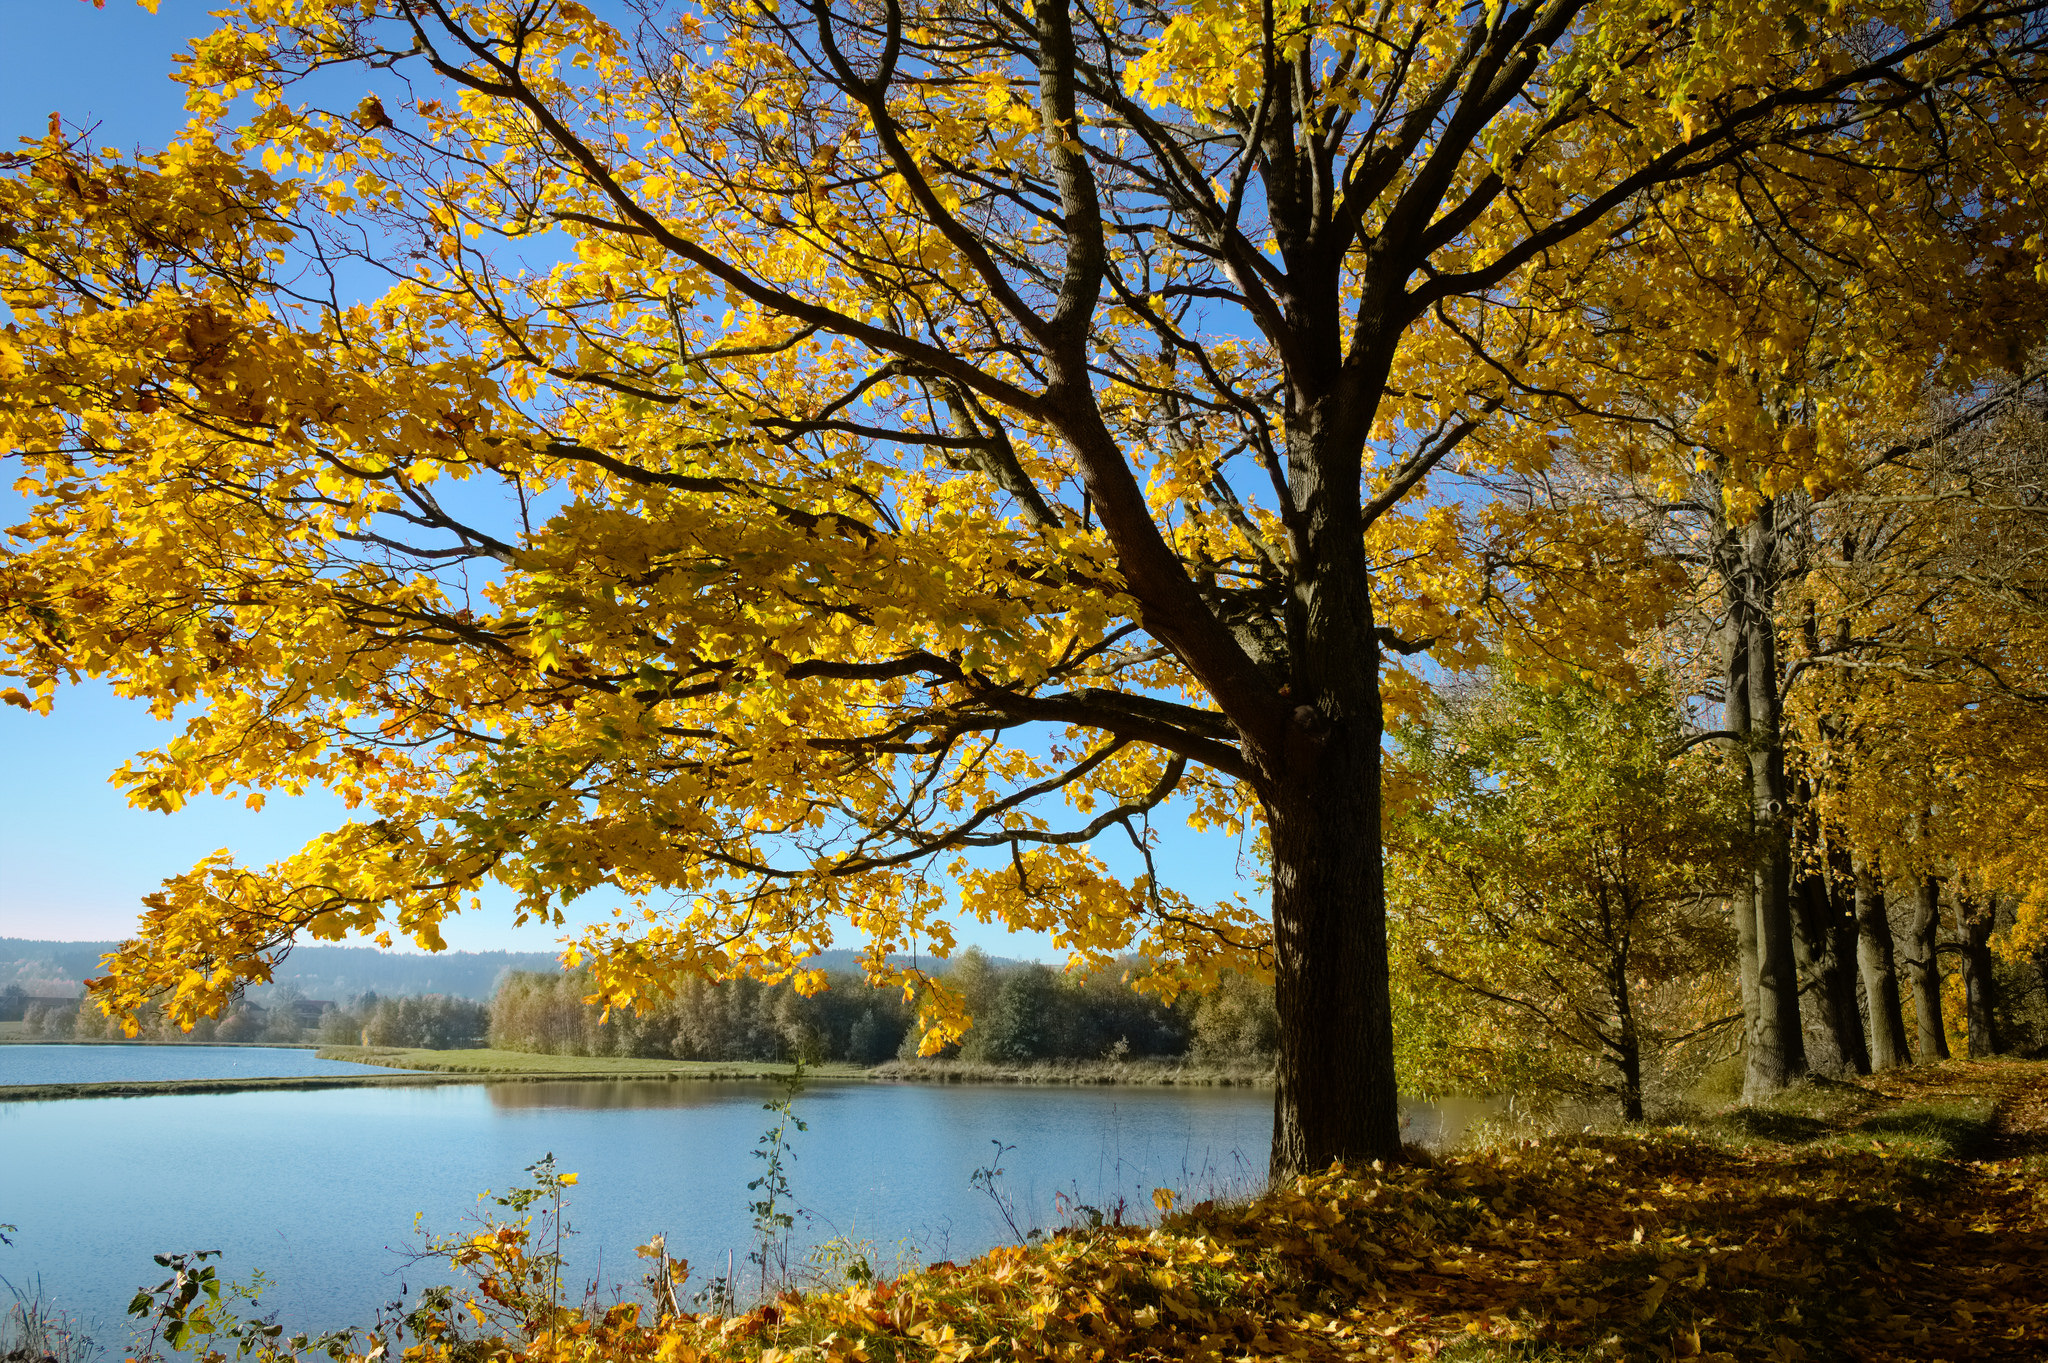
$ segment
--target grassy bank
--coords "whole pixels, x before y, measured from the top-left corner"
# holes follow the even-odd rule
[[[1084,1084],[1251,1086],[1271,1084],[1271,1068],[1198,1065],[1171,1060],[1142,1059],[1115,1061],[1054,1061],[1009,1065],[950,1060],[892,1061],[870,1068],[841,1064],[810,1066],[806,1072],[818,1078],[933,1083]],[[655,1078],[672,1077],[773,1078],[789,1073],[790,1065],[766,1062],[686,1062],[660,1059],[550,1055],[492,1049],[442,1050],[334,1046],[320,1049],[319,1058],[419,1070],[494,1076],[544,1074],[567,1078]]]
[[[317,1058],[446,1074],[489,1078],[510,1077],[542,1077],[564,1079],[762,1079],[786,1076],[793,1066],[776,1062],[694,1062],[647,1058],[552,1055],[486,1048],[449,1050],[347,1046],[322,1047]],[[852,1065],[807,1066],[806,1073],[819,1078],[858,1078],[869,1072]]]
[[[659,1080],[676,1081],[726,1081],[773,1080],[787,1075],[793,1066],[774,1062],[693,1062],[641,1058],[550,1055],[485,1048],[446,1050],[328,1045],[317,1050],[317,1058],[375,1066],[395,1071],[389,1074],[132,1081],[0,1086],[0,1102],[88,1098],[483,1082]],[[807,1076],[820,1081],[959,1083],[1182,1085],[1238,1086],[1270,1083],[1270,1071],[1195,1066],[1154,1061],[1070,1062],[1008,1067],[951,1061],[915,1061],[868,1068],[839,1064],[806,1067]]]
[[[348,1088],[456,1085],[461,1084],[641,1080],[703,1081],[763,1080],[787,1073],[788,1067],[707,1065],[687,1070],[673,1068],[657,1073],[621,1073],[584,1070],[453,1070],[440,1072],[201,1079],[132,1080],[0,1086],[0,1103],[85,1098],[141,1097],[174,1094],[213,1094],[276,1090],[316,1090]],[[820,1070],[812,1076],[821,1079],[842,1077]]]
[[[705,1063],[538,1055],[484,1049],[448,1051],[330,1046],[319,1051],[317,1057],[386,1067],[393,1072],[348,1075],[116,1081],[0,1086],[0,1102],[266,1091],[518,1082],[653,1080],[686,1081],[734,1081],[774,1079],[786,1075],[792,1066],[778,1064]],[[849,1066],[824,1066],[806,1071],[817,1079],[861,1078],[865,1072]]]
[[[1099,1085],[1268,1086],[1274,1081],[1271,1066],[1249,1065],[1216,1065],[1161,1058],[1091,1061],[1045,1061],[1010,1065],[958,1060],[892,1060],[865,1072],[869,1078],[902,1082],[1050,1085]]]
[[[970,1360],[1337,1359],[1553,1360],[2042,1358],[2048,1350],[2048,1065],[1952,1063],[1862,1084],[1807,1086],[1764,1108],[1730,1111],[1685,1127],[1521,1141],[1416,1165],[1305,1177],[1242,1205],[1203,1204],[1166,1215],[1157,1226],[1092,1225],[898,1278],[790,1295],[731,1318],[620,1307],[586,1313],[501,1297],[529,1252],[517,1232],[475,1242],[500,1299],[477,1319],[528,1319],[530,1328],[481,1342],[467,1315],[407,1354],[428,1363],[488,1356],[531,1363],[643,1358],[671,1363],[966,1363]]]

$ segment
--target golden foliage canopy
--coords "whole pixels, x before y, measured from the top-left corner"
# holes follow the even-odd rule
[[[949,946],[952,911],[1050,933],[1081,958],[1143,949],[1173,982],[1263,958],[1264,914],[1116,872],[1090,841],[1123,831],[1147,854],[1151,810],[1254,838],[1329,726],[1415,710],[1422,683],[1378,650],[1464,661],[1504,648],[1536,674],[1610,671],[1674,585],[1629,524],[1596,506],[1430,496],[1437,470],[1540,469],[1600,395],[1536,392],[1574,282],[1625,277],[1640,303],[1716,241],[1666,229],[1694,182],[1718,212],[1738,213],[1744,174],[1797,186],[1819,237],[1943,248],[1954,224],[1873,209],[1964,135],[2039,164],[2032,7],[1572,0],[1476,6],[1307,4],[793,5],[747,0],[678,5],[629,33],[569,1],[240,0],[184,63],[195,125],[168,150],[135,158],[76,144],[56,123],[1,182],[0,442],[17,453],[31,510],[0,567],[8,699],[46,709],[64,678],[98,674],[186,728],[119,774],[138,804],[171,811],[195,794],[336,789],[360,816],[260,871],[218,856],[167,882],[104,988],[116,1009],[168,991],[181,1018],[215,1009],[293,935],[403,934],[434,948],[442,921],[494,881],[533,919],[603,885],[636,907],[585,936],[603,998],[624,1005],[685,973],[787,975],[849,923],[878,979],[905,946]],[[1370,583],[1362,634],[1326,629]],[[1994,243],[2031,272],[2037,237]],[[338,67],[371,82],[335,101]],[[959,1022],[941,991],[928,1020]]]

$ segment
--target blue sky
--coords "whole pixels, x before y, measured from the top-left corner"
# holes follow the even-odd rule
[[[70,939],[112,939],[131,933],[141,898],[165,878],[221,847],[253,865],[287,853],[343,816],[339,802],[323,795],[274,799],[259,813],[224,800],[202,799],[169,816],[132,810],[107,775],[134,754],[162,743],[176,731],[95,683],[60,692],[55,714],[46,718],[0,706],[0,936]],[[124,0],[97,11],[87,0],[0,0],[0,147],[41,136],[53,110],[69,125],[93,128],[95,146],[159,147],[183,124],[182,88],[168,78],[173,56],[189,38],[210,28],[205,2],[165,0],[155,16]],[[1168,880],[1190,893],[1221,895],[1252,887],[1241,873],[1235,842],[1199,838],[1177,826],[1162,829],[1161,867]],[[511,927],[508,916],[487,911],[451,922],[445,935],[454,949],[552,950],[557,930]],[[998,954],[1053,959],[1048,938],[1011,936],[967,923],[960,939]],[[0,486],[0,526],[15,521],[21,500]],[[1101,844],[1105,855],[1117,856],[1114,837]],[[591,903],[594,916],[610,905]]]

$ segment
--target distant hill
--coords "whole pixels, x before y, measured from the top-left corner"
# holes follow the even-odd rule
[[[292,985],[307,997],[339,1001],[368,992],[384,995],[439,993],[482,1001],[489,999],[501,975],[511,970],[552,971],[561,968],[553,953],[492,951],[425,954],[387,952],[373,947],[307,945],[295,947],[276,971],[276,985]],[[103,973],[99,958],[118,944],[114,942],[66,942],[0,938],[0,987],[18,983],[29,995],[77,994],[85,978]],[[257,990],[250,996],[260,999],[263,991]]]
[[[553,953],[496,951],[423,954],[384,951],[376,948],[309,944],[293,948],[276,972],[276,986],[291,985],[306,997],[341,1002],[369,991],[386,996],[437,993],[482,1001],[488,1000],[507,971],[554,971],[561,968]],[[112,941],[71,942],[0,938],[0,988],[15,983],[31,996],[77,995],[84,979],[104,973],[98,959],[118,944]],[[815,968],[846,971],[855,968],[858,952],[841,949],[822,953],[809,963]],[[1017,964],[1005,958],[990,958],[998,966]],[[260,1001],[265,990],[251,990],[251,997]]]
[[[102,973],[97,958],[115,944],[98,942],[63,942],[0,938],[0,988],[16,984],[29,996],[54,997],[77,993],[84,977]]]

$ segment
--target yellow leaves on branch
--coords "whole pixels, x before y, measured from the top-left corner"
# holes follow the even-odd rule
[[[1615,188],[1743,122],[1782,140],[1754,167],[1821,253],[1899,246],[1867,297],[1891,301],[1930,269],[2003,317],[2026,302],[1923,220],[1881,167],[1853,172],[1803,138],[1868,19],[1784,2],[1694,16],[1648,0],[1605,0],[1520,52],[1509,7],[1194,4],[1151,15],[1093,14],[1134,46],[1121,71],[1082,70],[1054,30],[998,10],[919,10],[887,41],[720,0],[627,35],[575,4],[474,3],[430,24],[415,6],[245,0],[185,63],[194,132],[139,163],[48,138],[2,179],[0,447],[19,451],[29,514],[4,562],[1,664],[10,702],[44,706],[62,680],[94,674],[188,727],[121,774],[139,804],[169,810],[197,794],[335,788],[357,819],[261,873],[212,862],[168,884],[108,986],[118,1007],[163,991],[194,1017],[293,933],[399,932],[432,947],[443,919],[494,885],[529,919],[601,891],[632,906],[585,937],[605,999],[622,1007],[687,973],[787,975],[852,923],[874,972],[922,995],[941,1034],[959,1012],[890,954],[949,945],[953,912],[1051,933],[1078,959],[1151,952],[1164,988],[1262,959],[1269,937],[1249,907],[1176,892],[1152,860],[1151,815],[1249,835],[1256,855],[1288,716],[1334,697],[1293,695],[1304,574],[1355,562],[1393,644],[1464,664],[1495,648],[1530,678],[1628,680],[1627,644],[1675,595],[1640,531],[1589,504],[1437,500],[1407,461],[1439,441],[1465,476],[1538,475],[1620,417],[1673,433],[1613,457],[1650,478],[1686,475],[1701,446],[1730,446],[1729,511],[1779,488],[1843,483],[1842,425],[1936,348],[1982,357],[1902,306],[1832,313],[1827,347],[1798,348],[1802,298],[1753,240],[1735,177]],[[1291,117],[1345,145],[1359,203],[1326,205],[1345,247],[1312,269],[1217,122],[1276,72],[1305,73]],[[1502,41],[1528,83],[1461,146],[1428,100],[1474,45]],[[1999,79],[1973,88],[1991,114],[1942,135],[1978,173],[2040,121]],[[1358,316],[1355,338],[1308,363],[1260,297],[1298,268],[1317,317]],[[1383,507],[1326,521],[1286,507],[1295,456]],[[423,83],[308,102],[302,77],[387,56]],[[1317,407],[1355,448],[1317,451],[1301,385],[1343,365],[1377,373]],[[1983,36],[1958,29],[1904,63],[1931,82],[1970,81]],[[1415,714],[1424,672],[1394,666],[1342,703]],[[1419,253],[1397,288],[1372,273],[1377,253],[1405,242]],[[334,262],[386,284],[375,299],[345,302]],[[1046,47],[1058,81],[1008,56],[1020,40]],[[1909,152],[1935,143],[1909,120],[1885,128]],[[1782,118],[1753,102],[1770,89],[1799,94]]]

